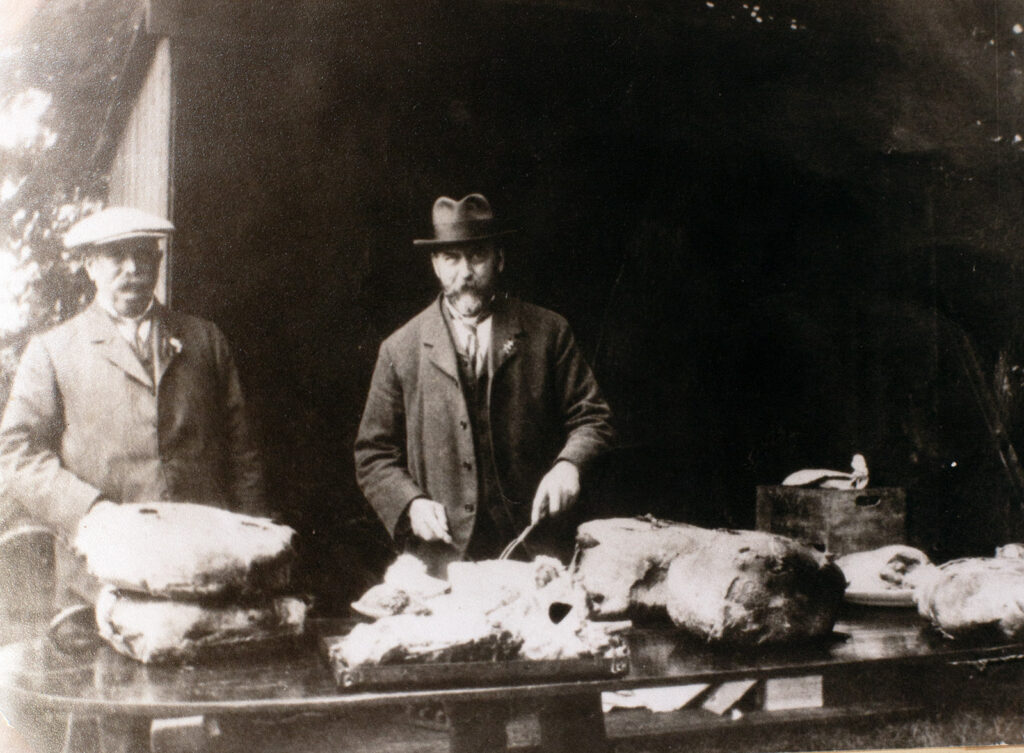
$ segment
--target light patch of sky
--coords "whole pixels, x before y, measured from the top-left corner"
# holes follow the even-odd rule
[[[30,147],[42,134],[48,142],[48,136],[41,124],[41,119],[51,104],[52,96],[48,93],[36,88],[30,88],[7,99],[0,108],[0,147],[9,150]]]
[[[0,185],[0,204],[5,203],[15,196],[23,183],[25,179],[18,180],[14,180],[8,177],[5,177]]]

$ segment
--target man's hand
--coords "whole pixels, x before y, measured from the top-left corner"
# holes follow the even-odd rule
[[[563,460],[556,463],[540,482],[532,504],[531,523],[535,523],[546,516],[555,517],[574,505],[580,496],[580,481],[579,470],[576,465],[568,461]]]
[[[450,532],[445,508],[442,504],[424,497],[418,497],[411,502],[408,509],[408,516],[411,529],[413,534],[424,541],[443,541],[448,544],[452,544],[453,542]]]

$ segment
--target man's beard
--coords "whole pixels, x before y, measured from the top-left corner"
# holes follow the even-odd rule
[[[445,296],[449,303],[462,317],[477,317],[485,313],[493,297],[493,291],[483,291],[471,286],[464,286],[456,290],[446,292]]]
[[[113,301],[115,309],[123,316],[136,316],[144,312],[152,298],[154,286],[144,281],[140,283],[134,282],[121,284],[116,287],[113,294]]]

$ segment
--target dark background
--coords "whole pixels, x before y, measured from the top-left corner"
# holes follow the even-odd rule
[[[507,248],[510,289],[568,317],[618,416],[623,445],[590,479],[591,502],[599,513],[649,513],[710,525],[754,526],[754,485],[776,483],[798,467],[846,468],[854,451],[866,455],[874,484],[908,488],[911,539],[937,557],[986,552],[1018,535],[1019,498],[1002,465],[980,407],[1012,390],[992,391],[995,358],[1011,339],[1019,316],[1021,150],[1015,139],[1021,84],[1014,3],[739,3],[317,2],[242,4],[193,3],[195,24],[172,41],[176,83],[172,305],[218,321],[232,341],[260,427],[275,506],[303,534],[305,577],[326,611],[338,609],[378,576],[389,558],[387,537],[354,485],[352,446],[378,344],[436,294],[428,260],[410,241],[429,232],[429,209],[436,196],[481,192],[520,229]]]

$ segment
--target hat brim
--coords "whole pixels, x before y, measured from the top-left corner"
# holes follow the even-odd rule
[[[137,231],[120,234],[115,236],[93,241],[81,241],[73,245],[66,245],[67,249],[72,252],[83,252],[102,249],[105,246],[122,241],[148,238],[157,240],[169,237],[170,231],[155,231]]]
[[[460,239],[414,239],[412,242],[414,246],[421,247],[433,248],[445,246],[454,246],[467,245],[499,237],[510,235],[518,232],[518,229],[508,229]]]

